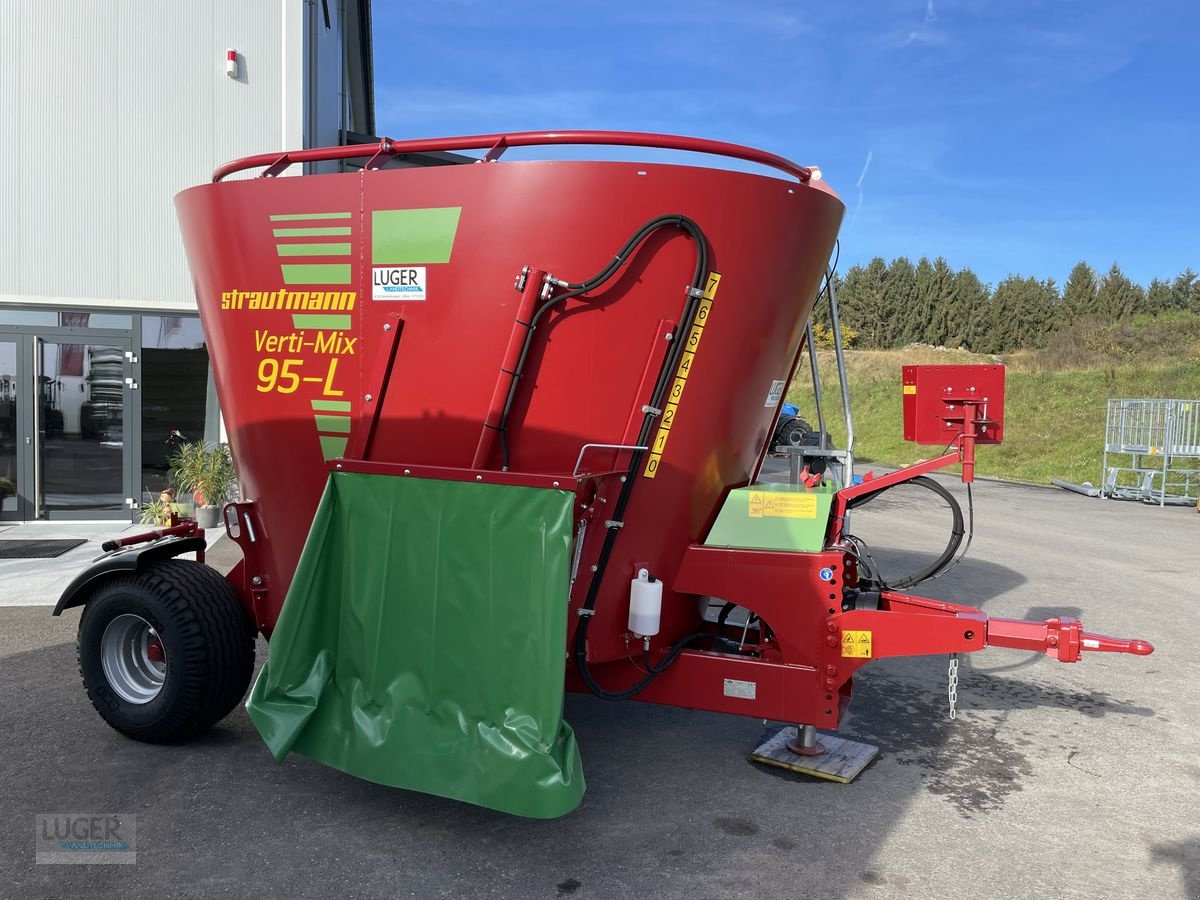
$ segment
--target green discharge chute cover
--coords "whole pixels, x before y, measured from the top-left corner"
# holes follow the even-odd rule
[[[294,751],[369,781],[440,795],[523,816],[549,818],[566,814],[580,802],[585,788],[574,732],[562,719],[573,494],[561,490],[335,472],[330,477],[271,641],[270,654],[247,703],[247,710],[277,761]]]

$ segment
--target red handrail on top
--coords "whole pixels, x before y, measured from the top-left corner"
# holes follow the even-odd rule
[[[578,130],[554,132],[526,132],[396,141],[385,137],[376,143],[288,151],[281,154],[261,154],[242,158],[225,164],[215,170],[212,181],[217,183],[230,174],[248,169],[266,167],[263,176],[273,176],[295,163],[442,151],[450,151],[488,148],[483,160],[494,161],[509,147],[556,145],[594,145],[639,146],[702,153],[745,160],[777,169],[795,177],[802,183],[808,183],[812,170],[775,154],[736,144],[690,137],[648,133]]]

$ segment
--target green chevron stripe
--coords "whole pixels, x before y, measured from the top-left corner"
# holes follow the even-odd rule
[[[273,237],[306,237],[329,236],[351,236],[351,227],[328,226],[330,227],[303,227],[275,228],[273,232]]]
[[[351,429],[351,420],[348,416],[330,415],[316,415],[315,418],[318,431],[323,432],[341,434],[348,434]]]
[[[329,219],[351,219],[351,212],[319,212],[317,213],[307,213],[275,214],[270,216],[270,221],[299,221]]]
[[[348,442],[348,438],[342,437],[333,437],[320,434],[319,438],[324,459],[329,460],[343,456]]]
[[[348,285],[352,282],[351,264],[282,264],[281,268],[285,285]]]
[[[346,315],[300,314],[293,314],[293,328],[301,329],[349,330],[352,325],[352,316]]]
[[[279,256],[349,256],[351,252],[351,243],[293,243],[291,244],[276,244]]]

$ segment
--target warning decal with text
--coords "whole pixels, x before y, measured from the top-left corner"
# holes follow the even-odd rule
[[[846,630],[843,635],[841,645],[841,657],[862,658],[872,658],[872,631],[866,630]]]
[[[796,494],[759,491],[750,491],[748,502],[748,517],[753,518],[769,517],[815,519],[817,515],[817,496],[812,494]]]

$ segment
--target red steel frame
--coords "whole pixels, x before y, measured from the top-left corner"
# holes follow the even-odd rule
[[[635,698],[648,702],[836,728],[852,695],[852,675],[872,660],[890,657],[969,652],[992,646],[1044,653],[1062,662],[1077,662],[1083,650],[1148,655],[1154,651],[1149,642],[1085,633],[1078,619],[1061,617],[1039,622],[993,617],[973,607],[890,591],[881,592],[879,609],[842,610],[842,583],[852,586],[858,580],[853,558],[837,549],[814,553],[735,549],[693,545],[674,580],[678,590],[699,596],[715,596],[753,611],[772,628],[773,636],[758,645],[758,656],[689,650]],[[344,459],[329,464],[332,470],[407,477],[469,481],[574,490],[585,502],[589,480],[542,474],[423,466]],[[266,588],[244,574],[255,569],[256,540],[244,527],[235,539],[243,549],[247,570],[240,565],[230,577],[254,611],[256,590]],[[957,452],[855,487],[877,490],[961,461]],[[871,632],[871,655],[867,658],[846,658],[841,649],[846,632]],[[598,679],[616,689],[629,680],[631,667],[619,661],[593,667]],[[574,667],[567,667],[567,684],[571,690],[587,692]],[[844,512],[845,501],[866,491],[847,488],[834,502]],[[753,686],[753,696],[727,689],[730,682]],[[230,504],[251,516],[253,504]],[[820,575],[824,569],[835,573],[830,581]],[[840,525],[831,519],[831,534]]]
[[[855,558],[835,549],[817,553],[737,549],[692,545],[674,581],[678,591],[721,598],[755,612],[774,635],[758,645],[758,657],[688,650],[635,699],[665,704],[836,728],[852,694],[852,677],[866,662],[887,657],[973,652],[991,646],[1044,653],[1062,662],[1077,662],[1083,650],[1150,655],[1154,648],[1144,640],[1114,638],[1082,631],[1080,620],[1065,616],[1038,622],[989,616],[975,607],[882,590],[877,609],[842,609],[842,587],[858,584]],[[833,501],[827,546],[834,547],[841,537],[849,501],[959,463],[964,483],[973,481],[975,440],[984,404],[966,400],[962,434],[955,441],[956,449],[941,456],[838,491]],[[869,657],[846,657],[842,648],[846,634],[871,634]],[[567,683],[575,691],[587,690],[571,671]],[[627,668],[619,663],[597,668],[621,671]]]
[[[795,177],[801,183],[807,183],[812,178],[812,170],[772,153],[733,143],[664,134],[582,130],[503,133],[446,138],[434,138],[400,141],[384,138],[377,144],[361,144],[254,155],[229,162],[215,170],[212,180],[218,183],[230,174],[255,168],[264,168],[264,176],[272,178],[296,163],[368,158],[367,168],[375,168],[396,155],[486,148],[484,162],[496,161],[510,147],[561,145],[606,145],[648,147],[716,155],[745,160],[773,168]]]

